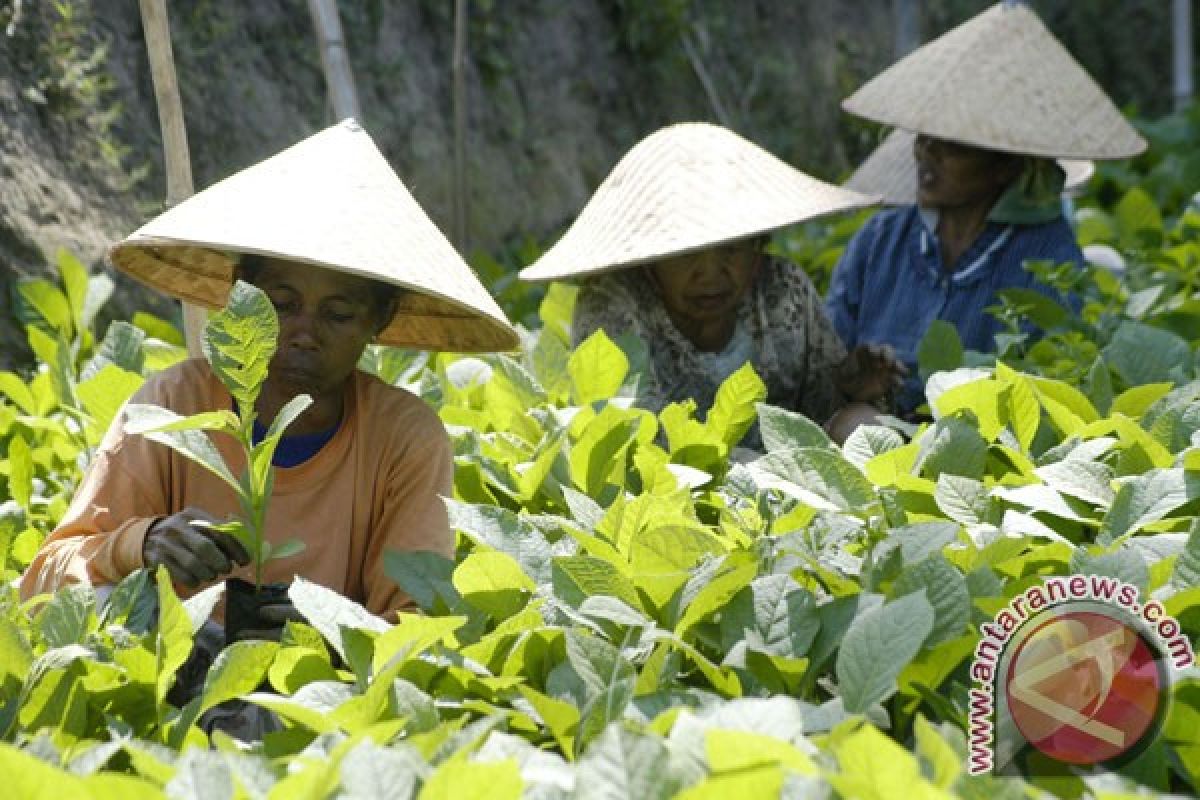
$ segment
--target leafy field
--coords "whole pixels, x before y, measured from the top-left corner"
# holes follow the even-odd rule
[[[420,395],[437,408],[454,441],[456,561],[425,554],[390,554],[387,572],[426,610],[391,627],[329,591],[298,579],[291,595],[312,626],[291,626],[282,641],[234,644],[217,660],[201,697],[181,710],[165,698],[216,595],[208,591],[181,603],[163,577],[135,573],[102,602],[84,588],[66,590],[39,607],[22,605],[10,586],[0,598],[0,763],[12,797],[300,797],[541,798],[918,797],[1133,796],[1137,790],[1200,792],[1200,672],[1178,681],[1160,744],[1106,778],[1008,778],[966,775],[970,664],[981,624],[1045,576],[1081,573],[1117,577],[1160,601],[1194,643],[1200,630],[1200,329],[1200,206],[1179,186],[1200,186],[1200,155],[1193,153],[1200,113],[1146,124],[1153,152],[1132,165],[1103,168],[1077,214],[1082,243],[1107,245],[1125,258],[1126,273],[1042,271],[1085,299],[1080,319],[1025,293],[1009,293],[995,311],[1011,323],[999,360],[962,351],[950,329],[935,329],[922,353],[936,421],[904,435],[890,427],[862,428],[840,449],[805,417],[761,404],[765,389],[749,368],[732,376],[710,410],[677,404],[656,415],[630,407],[641,358],[637,347],[597,334],[572,353],[566,334],[574,295],[565,285],[550,288],[520,354],[468,358],[370,350],[362,366]],[[143,314],[96,339],[90,323],[112,286],[63,255],[59,280],[23,283],[18,304],[40,367],[28,375],[0,374],[0,544],[6,581],[16,577],[64,510],[92,449],[120,406],[148,374],[182,357],[178,332]],[[279,714],[286,727],[253,747],[194,727],[200,713],[228,699],[245,697]],[[777,245],[829,265],[850,232],[845,222],[813,227]],[[733,448],[750,425],[759,424],[767,453],[749,455]],[[1051,330],[1035,345],[1021,331],[1026,318]]]

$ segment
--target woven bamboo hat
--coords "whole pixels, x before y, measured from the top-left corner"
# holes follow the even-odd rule
[[[379,343],[404,347],[465,352],[513,349],[519,344],[517,334],[486,289],[409,193],[367,134],[352,120],[346,120],[210,187],[159,216],[115,246],[109,254],[113,264],[139,280],[174,297],[212,308],[222,307],[227,300],[239,254],[258,254],[323,267],[376,280],[406,289],[393,320],[378,338]]]
[[[908,205],[916,202],[916,169],[912,146],[917,135],[911,132],[897,129],[892,131],[845,182],[845,186],[859,192],[881,194],[885,205]],[[1083,186],[1094,174],[1095,166],[1091,161],[1083,160],[1058,159],[1057,163],[1065,173],[1064,192],[1071,192]]]
[[[1005,3],[992,7],[898,61],[842,102],[843,110],[891,126],[993,150],[1047,157],[1079,159],[1118,159],[1137,155],[1147,145],[1092,79],[1045,27],[1034,13],[1019,3]]]
[[[520,273],[522,279],[532,281],[577,278],[660,260],[752,236],[826,214],[873,205],[879,198],[827,184],[803,173],[727,129],[704,123],[684,123],[663,128],[639,142],[619,161],[560,240],[539,259]]]

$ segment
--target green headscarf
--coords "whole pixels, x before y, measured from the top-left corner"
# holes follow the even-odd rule
[[[1054,159],[1025,156],[1023,171],[1001,195],[989,213],[988,220],[999,223],[1027,225],[1048,222],[1058,218],[1062,215],[1061,195],[1065,184],[1066,174]]]

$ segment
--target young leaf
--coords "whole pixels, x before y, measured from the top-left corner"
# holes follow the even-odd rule
[[[188,615],[173,589],[167,569],[160,566],[155,576],[158,589],[159,621],[155,642],[156,680],[156,700],[161,708],[167,693],[174,682],[178,670],[187,660],[193,646],[193,629]]]
[[[599,328],[570,355],[567,365],[568,372],[571,378],[574,399],[577,405],[586,405],[613,397],[623,384],[629,368],[628,359],[618,346]]]
[[[735,446],[752,426],[755,420],[757,405],[767,398],[767,386],[748,362],[723,381],[717,392],[712,409],[708,413],[705,425],[729,448]]]
[[[452,758],[439,766],[425,783],[417,796],[418,800],[519,800],[524,786],[516,761],[512,759],[490,763],[468,762],[463,758]]]
[[[259,289],[240,280],[233,285],[226,308],[210,316],[204,330],[203,345],[204,354],[217,376],[226,387],[244,414],[254,408],[260,388],[267,376],[269,362],[274,354],[279,330],[277,317],[269,298]]]
[[[453,577],[454,586],[467,602],[500,621],[518,613],[526,605],[536,586],[511,557],[504,553],[496,551],[477,551],[468,555],[456,568]]]

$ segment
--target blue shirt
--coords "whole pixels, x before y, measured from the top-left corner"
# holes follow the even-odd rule
[[[923,385],[916,371],[916,349],[934,320],[943,320],[955,326],[965,348],[982,352],[994,351],[994,338],[1003,325],[983,309],[997,303],[996,290],[1029,287],[1076,311],[1079,303],[1038,282],[1021,266],[1028,260],[1083,263],[1083,257],[1068,223],[1062,218],[1036,225],[1002,225],[991,222],[959,259],[960,267],[951,272],[944,270],[938,241],[915,204],[877,213],[853,236],[834,272],[826,303],[829,318],[849,349],[868,343],[890,344],[911,372],[897,399],[897,411],[907,414],[924,402]]]
[[[333,438],[340,426],[340,420],[338,424],[327,430],[310,434],[286,435],[281,437],[272,457],[273,466],[288,468],[300,465],[314,456]],[[268,429],[255,419],[252,430],[252,443],[257,444],[265,438]]]

